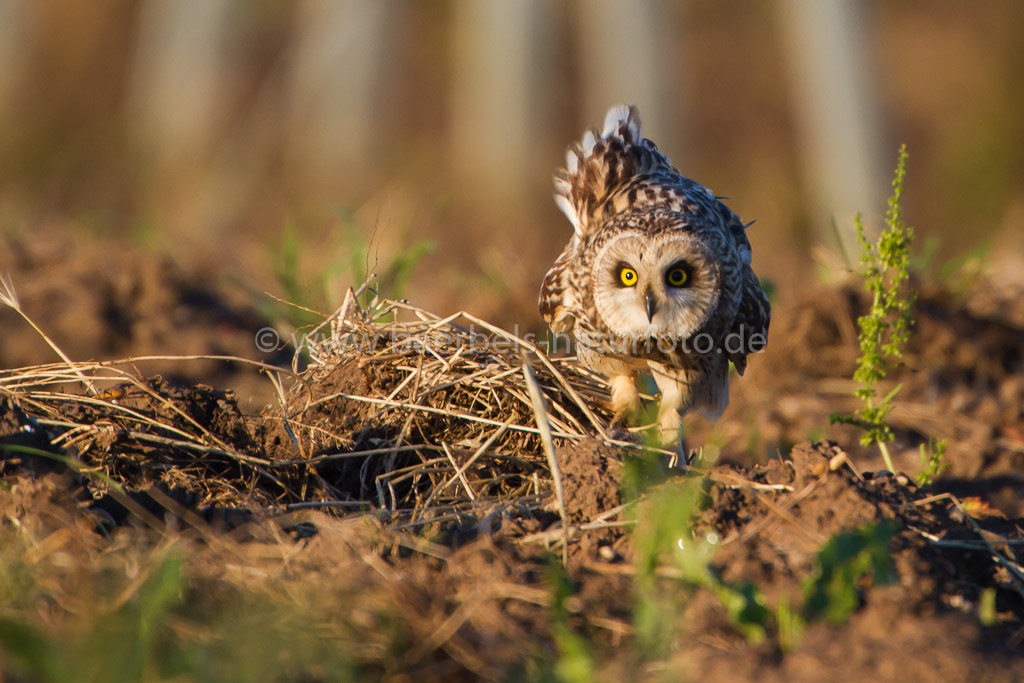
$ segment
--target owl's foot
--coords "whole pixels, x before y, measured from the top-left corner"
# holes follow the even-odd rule
[[[674,407],[660,412],[657,427],[662,448],[673,452],[671,467],[686,468],[691,460],[686,440],[682,432],[682,415]]]
[[[682,416],[678,408],[678,404],[675,399],[676,397],[670,393],[663,393],[658,415],[657,426],[661,442],[665,448],[672,449],[682,443]]]
[[[671,464],[672,467],[676,467],[685,468],[691,461],[690,452],[685,438],[681,432],[681,427],[669,433],[659,430],[661,441],[661,447],[665,450],[673,453]]]

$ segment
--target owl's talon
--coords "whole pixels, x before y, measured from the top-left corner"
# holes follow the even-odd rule
[[[680,469],[687,469],[692,461],[693,462],[692,454],[688,448],[685,437],[680,437],[674,449],[675,452],[673,466]]]

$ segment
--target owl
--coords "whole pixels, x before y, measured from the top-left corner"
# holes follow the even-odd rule
[[[681,417],[693,409],[715,421],[728,405],[729,362],[743,375],[748,355],[766,346],[770,319],[770,303],[751,267],[751,247],[742,221],[707,188],[681,174],[655,144],[641,135],[641,120],[636,107],[623,105],[608,110],[602,132],[592,129],[568,149],[565,169],[555,172],[555,202],[573,224],[574,234],[543,280],[539,302],[540,312],[555,334],[573,334],[580,363],[609,378],[613,408],[618,420],[637,414],[641,407],[636,381],[639,374],[650,372],[661,394],[657,424],[663,444],[678,445]]]

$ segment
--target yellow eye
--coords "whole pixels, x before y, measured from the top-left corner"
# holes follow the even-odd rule
[[[683,267],[675,267],[668,271],[666,276],[666,280],[669,285],[675,287],[682,287],[688,282],[688,273]]]
[[[620,272],[619,276],[622,284],[627,287],[631,287],[636,285],[638,278],[636,271],[634,269],[627,267],[623,267]]]

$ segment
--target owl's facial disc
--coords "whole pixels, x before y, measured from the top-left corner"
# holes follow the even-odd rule
[[[637,231],[628,231],[609,241],[598,254],[592,271],[595,305],[611,333],[631,339],[687,339],[699,330],[711,315],[718,303],[719,274],[716,261],[707,246],[694,234],[683,231],[653,236]]]

